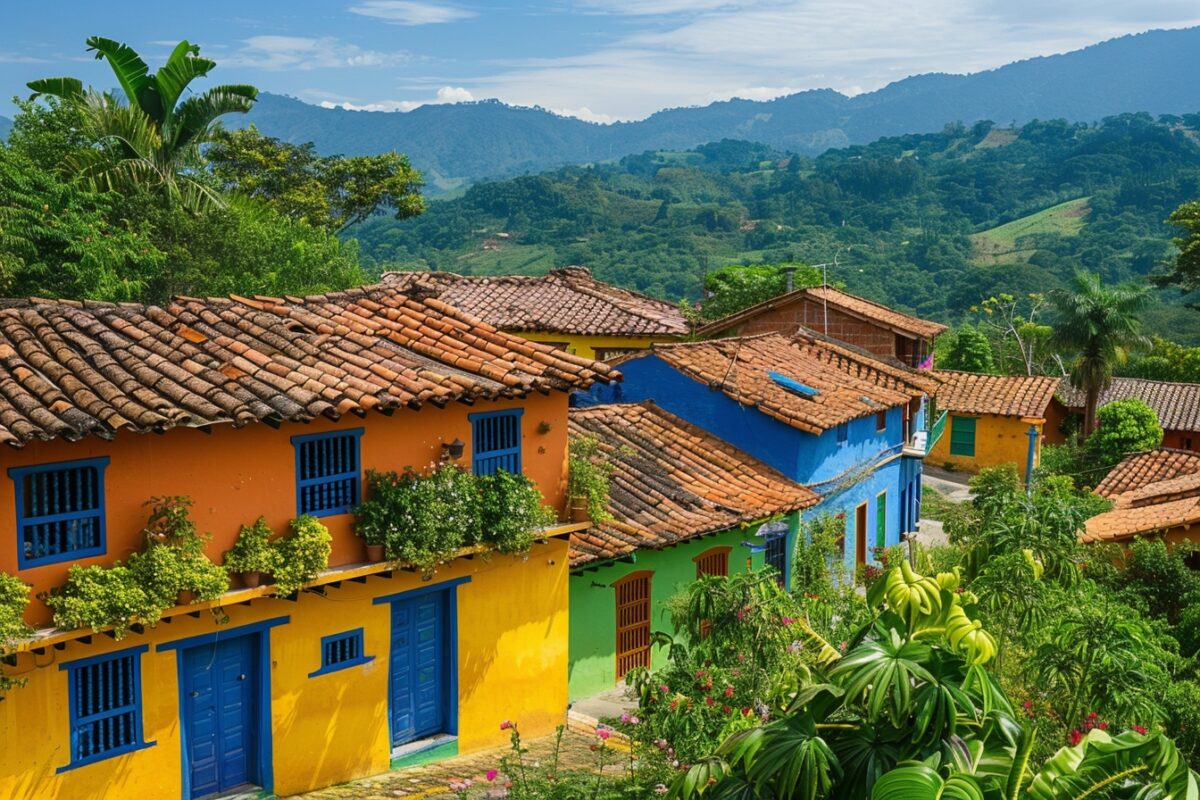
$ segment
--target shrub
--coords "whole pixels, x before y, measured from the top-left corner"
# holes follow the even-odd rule
[[[531,547],[537,531],[553,523],[555,519],[553,511],[543,504],[540,492],[528,477],[501,470],[491,475],[479,478],[481,493],[480,515],[482,524],[483,539],[497,550],[506,553],[524,552]]]
[[[32,630],[24,622],[24,613],[29,603],[29,587],[19,579],[0,571],[0,644],[8,645],[31,634]]]
[[[63,629],[90,628],[99,630],[111,624],[116,638],[121,638],[135,621],[155,622],[165,606],[141,584],[134,572],[119,561],[111,567],[71,565],[65,585],[52,590],[43,599],[52,610],[55,625]]]
[[[938,368],[992,374],[996,372],[995,360],[992,346],[986,335],[974,326],[965,325],[939,339],[936,357]]]
[[[571,438],[569,445],[568,495],[572,498],[586,498],[588,515],[592,521],[597,523],[609,521],[612,517],[608,510],[610,478],[614,466],[603,458],[598,439],[592,436],[580,436]]]
[[[1126,454],[1157,448],[1162,442],[1163,432],[1155,412],[1142,399],[1128,398],[1107,403],[1097,411],[1098,428],[1087,438],[1086,450],[1095,466],[1108,469],[1117,464]]]
[[[306,583],[316,578],[320,572],[327,568],[332,539],[327,528],[311,515],[305,515],[290,521],[291,535],[275,542],[273,546],[277,552],[276,564],[274,568],[274,580],[277,592],[281,595],[289,595],[297,591]]]
[[[251,527],[241,526],[238,536],[232,548],[224,552],[224,564],[227,570],[242,573],[251,572],[272,573],[277,565],[278,553],[271,545],[270,540],[273,534],[264,517],[260,516]]]

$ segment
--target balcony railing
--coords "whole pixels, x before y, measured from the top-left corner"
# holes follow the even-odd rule
[[[942,410],[939,414],[935,412],[926,419],[932,419],[932,424],[926,428],[915,431],[904,447],[904,456],[923,458],[929,454],[945,432],[947,420],[947,412]]]

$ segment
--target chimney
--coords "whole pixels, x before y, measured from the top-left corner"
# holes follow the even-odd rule
[[[794,275],[797,268],[793,265],[784,266],[784,271],[786,275],[786,292],[791,293],[794,289]]]

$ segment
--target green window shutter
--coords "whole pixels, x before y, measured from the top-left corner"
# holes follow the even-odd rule
[[[886,547],[886,530],[887,508],[887,493],[885,492],[877,496],[876,533],[876,547],[881,548]]]
[[[976,418],[952,416],[951,420],[950,455],[973,457],[975,453]]]

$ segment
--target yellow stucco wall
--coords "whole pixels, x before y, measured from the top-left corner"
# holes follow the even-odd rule
[[[458,752],[494,747],[508,741],[498,724],[505,719],[519,721],[525,736],[546,735],[564,721],[567,700],[568,582],[566,540],[536,545],[527,557],[503,555],[457,561],[441,569],[430,584],[411,572],[330,587],[325,596],[302,592],[297,602],[269,597],[226,609],[230,620],[220,625],[207,610],[196,619],[185,616],[116,642],[103,635],[39,655],[26,653],[6,673],[28,680],[0,703],[0,725],[7,745],[0,749],[0,797],[16,799],[179,798],[182,782],[177,651],[156,649],[157,645],[221,630],[236,636],[236,627],[288,615],[290,621],[263,634],[269,636],[274,792],[286,795],[388,770],[390,757],[387,705],[391,608],[372,599],[469,575],[471,581],[458,585]],[[143,731],[150,747],[57,774],[57,770],[70,762],[67,674],[61,663],[149,644],[141,658]],[[319,638],[363,626],[366,654],[376,657],[369,663],[310,678],[320,665]]]
[[[533,341],[553,343],[566,343],[568,352],[587,358],[596,358],[596,348],[615,348],[648,349],[652,343],[678,341],[677,337],[646,337],[570,335],[559,333],[516,331],[517,335]]]
[[[1029,421],[1018,417],[991,415],[972,415],[976,420],[975,455],[971,457],[950,454],[950,443],[955,414],[950,413],[944,433],[924,461],[939,468],[950,462],[956,469],[974,473],[984,468],[1009,463],[1016,464],[1019,473],[1023,475],[1027,461]],[[1041,438],[1042,424],[1038,423],[1039,438],[1035,452],[1034,467],[1040,465]]]

